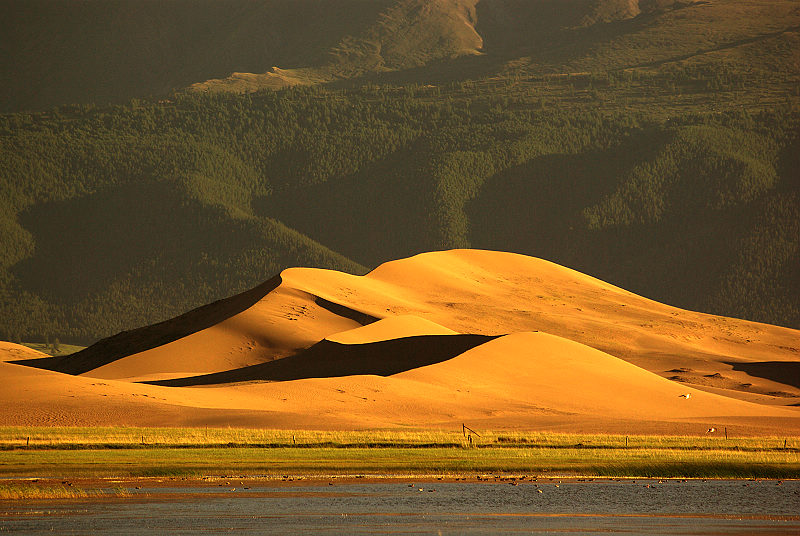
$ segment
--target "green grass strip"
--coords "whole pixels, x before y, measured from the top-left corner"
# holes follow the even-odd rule
[[[398,474],[409,475],[466,475],[494,473],[512,473],[541,476],[556,475],[573,475],[619,477],[750,478],[800,478],[800,456],[795,452],[763,451],[679,450],[642,448],[621,450],[581,448],[421,448],[268,448],[195,448],[187,449],[154,447],[146,449],[50,450],[17,450],[0,452],[0,477],[18,477],[58,478],[66,477],[251,475],[258,476],[302,475],[306,476],[367,474],[372,475]]]

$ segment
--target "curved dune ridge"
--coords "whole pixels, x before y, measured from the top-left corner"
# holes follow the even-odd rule
[[[389,317],[368,325],[342,332],[336,333],[325,338],[329,341],[341,344],[363,344],[407,337],[429,335],[454,335],[458,333],[429,320],[412,315],[400,315],[395,317]]]
[[[476,250],[457,250],[424,254],[384,264],[362,277],[328,270],[292,268],[254,290],[185,314],[175,320],[120,334],[66,358],[47,358],[16,345],[0,344],[0,376],[14,388],[0,395],[3,424],[231,425],[294,428],[449,427],[466,421],[487,428],[703,433],[707,426],[730,425],[745,433],[800,433],[800,335],[796,330],[682,310],[647,299],[568,268],[524,255]]]

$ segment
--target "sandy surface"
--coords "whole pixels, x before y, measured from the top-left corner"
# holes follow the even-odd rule
[[[0,425],[205,425],[335,429],[390,428],[459,428],[462,422],[486,429],[550,430],[584,432],[700,434],[709,427],[730,426],[744,434],[800,434],[800,331],[682,310],[649,300],[572,270],[542,260],[514,254],[471,250],[427,253],[382,265],[362,278],[324,269],[286,269],[275,282],[247,295],[207,306],[201,313],[183,315],[182,320],[116,336],[113,347],[124,349],[127,336],[145,351],[111,357],[96,349],[77,356],[88,370],[79,376],[7,362],[38,357],[36,352],[7,343],[0,344],[0,378],[13,388],[0,392]],[[68,370],[63,361],[44,360],[49,368]],[[165,385],[142,384],[137,381],[173,379]]]

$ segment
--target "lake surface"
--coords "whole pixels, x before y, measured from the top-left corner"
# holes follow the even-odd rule
[[[408,482],[289,486],[253,485],[248,489],[214,486],[141,488],[128,498],[75,501],[28,501],[4,504],[0,520],[0,531],[34,534],[191,534],[214,533],[263,534],[495,534],[500,533],[567,534],[800,534],[800,481],[657,481],[653,480],[531,483],[441,482]]]

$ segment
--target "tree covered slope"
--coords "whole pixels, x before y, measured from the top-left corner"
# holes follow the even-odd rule
[[[175,316],[193,307],[254,287],[288,266],[315,266],[362,273],[382,262],[433,249],[471,247],[513,251],[546,258],[672,305],[795,327],[800,326],[799,67],[796,60],[800,14],[792,2],[727,1],[686,3],[574,0],[567,11],[557,2],[508,0],[359,2],[358,17],[345,18],[327,2],[86,2],[37,11],[35,2],[4,2],[19,23],[3,35],[2,69],[10,83],[0,101],[8,112],[0,117],[0,339],[53,339],[85,342]],[[129,57],[124,68],[110,59],[102,70],[89,57],[97,39],[108,44],[106,53]],[[144,41],[170,52],[140,50],[158,76],[145,74],[125,46],[140,49]],[[82,10],[106,10],[107,24],[79,30]],[[52,50],[64,38],[75,46],[70,61]],[[158,32],[159,41],[132,30],[134,24]],[[234,50],[252,50],[252,63],[240,61]],[[77,101],[39,112],[17,111]],[[194,37],[207,40],[206,49],[192,45]],[[49,69],[29,58],[50,58]],[[252,73],[223,82],[233,72]],[[254,41],[256,34],[281,46]]]

